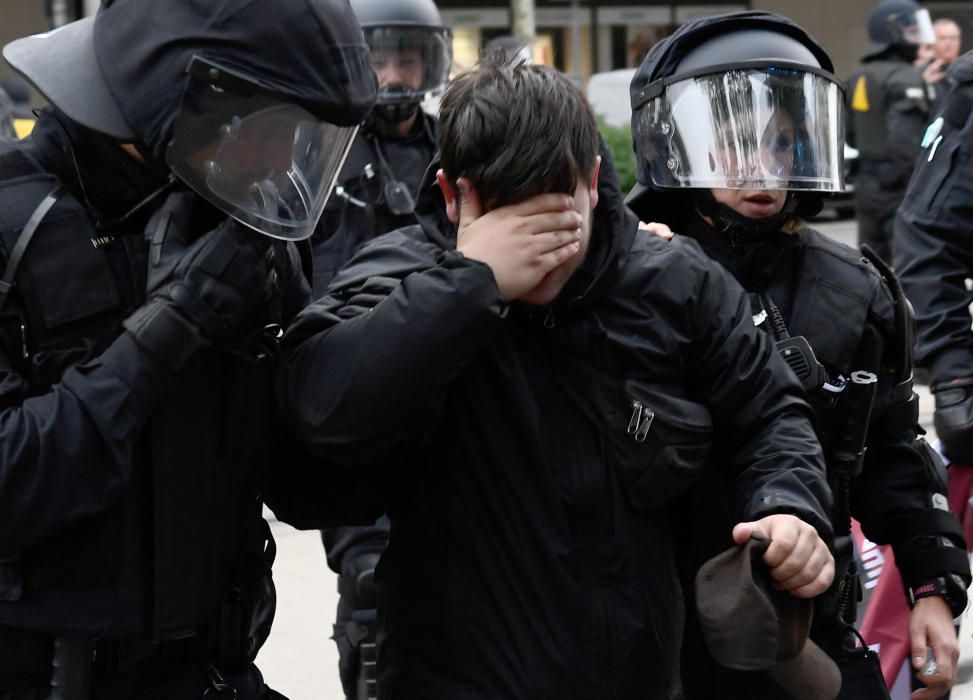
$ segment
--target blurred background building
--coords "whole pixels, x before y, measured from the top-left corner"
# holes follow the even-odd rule
[[[587,78],[590,74],[637,66],[650,47],[685,21],[701,16],[744,9],[770,10],[788,16],[804,26],[822,42],[836,62],[840,76],[850,74],[867,48],[866,17],[878,0],[750,0],[746,2],[683,0],[668,2],[660,0],[535,0],[536,27],[535,60]],[[437,0],[445,21],[452,26],[454,34],[454,58],[458,69],[475,63],[479,48],[495,36],[510,32],[509,0]],[[964,30],[973,28],[973,3],[969,0],[939,0],[924,4],[935,18],[946,16],[956,20]],[[580,40],[577,50],[571,45],[576,26]]]
[[[748,0],[741,2],[708,0],[535,0],[536,41],[533,48],[536,61],[552,65],[585,81],[590,74],[636,66],[649,48],[681,23],[698,16],[742,9],[763,9],[785,14],[804,26],[821,41],[835,60],[840,75],[850,74],[867,47],[866,16],[877,0]],[[458,70],[471,66],[483,45],[492,38],[511,31],[510,0],[437,0],[445,22],[453,28],[455,65]],[[0,44],[21,36],[44,31],[95,11],[99,0],[0,0]],[[964,32],[964,37],[973,36],[973,0],[937,0],[924,3],[935,19],[944,16],[957,20]],[[8,69],[3,65],[0,75],[5,75]]]

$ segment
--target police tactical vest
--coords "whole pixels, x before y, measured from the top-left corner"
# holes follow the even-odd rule
[[[239,591],[241,575],[264,575],[263,557],[268,533],[261,517],[259,466],[269,463],[274,352],[252,359],[232,357],[206,349],[190,360],[169,395],[155,409],[144,440],[133,451],[133,482],[105,513],[89,518],[31,551],[18,554],[0,552],[0,625],[63,633],[120,638],[136,635],[159,640],[183,638],[222,623]],[[36,230],[17,270],[14,287],[0,315],[0,354],[27,383],[20,400],[48,392],[68,369],[99,355],[122,331],[121,322],[144,301],[147,248],[141,235],[115,236],[96,230],[84,207],[68,192],[62,193]],[[59,182],[15,145],[0,152],[0,270],[4,269],[29,217]]]
[[[888,143],[887,114],[890,109],[907,109],[910,104],[922,102],[925,98],[926,88],[918,71],[910,64],[894,61],[874,61],[867,64],[849,80],[849,89],[851,93],[850,114],[853,124],[856,146],[864,160],[888,160],[887,147]]]

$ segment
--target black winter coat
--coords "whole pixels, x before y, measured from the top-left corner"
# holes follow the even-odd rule
[[[591,243],[585,262],[549,310],[503,305],[491,269],[456,252],[453,232],[430,179],[424,184],[419,223],[369,242],[335,280],[326,296],[301,313],[286,337],[281,392],[299,434],[311,450],[371,474],[385,464],[393,535],[377,571],[380,600],[380,691],[384,699],[666,698],[675,676],[683,613],[670,529],[681,526],[663,507],[704,470],[703,451],[710,414],[721,450],[707,465],[734,475],[736,512],[743,521],[781,512],[798,514],[828,536],[830,497],[807,406],[768,340],[753,327],[747,297],[725,272],[710,263],[691,242],[671,245],[637,232],[637,221],[622,205],[613,168],[605,161]],[[630,424],[646,435],[642,443],[626,432]],[[644,407],[656,409],[650,423]]]

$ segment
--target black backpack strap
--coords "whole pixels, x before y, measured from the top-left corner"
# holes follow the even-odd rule
[[[43,220],[57,201],[62,191],[61,185],[57,185],[40,203],[33,212],[22,230],[12,251],[0,283],[0,310],[2,310],[13,287],[16,273],[29,244]]]

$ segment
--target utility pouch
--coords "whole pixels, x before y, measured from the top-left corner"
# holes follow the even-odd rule
[[[973,464],[973,392],[968,385],[937,389],[934,393],[935,406],[934,417],[935,431],[943,446],[943,451],[950,461],[957,464]]]
[[[254,660],[259,650],[268,638],[276,610],[276,593],[271,574],[271,568],[276,555],[276,547],[268,524],[262,518],[260,527],[264,534],[262,555],[248,563],[239,582],[224,595],[215,627],[214,654],[214,663],[223,673],[232,674],[244,671]]]
[[[842,681],[841,690],[835,700],[891,700],[890,695],[883,676],[878,653],[869,649],[856,629],[849,627],[862,646],[843,650],[835,659],[841,673]]]

